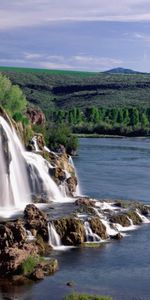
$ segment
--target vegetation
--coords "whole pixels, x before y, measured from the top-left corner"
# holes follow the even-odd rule
[[[104,296],[99,296],[93,295],[83,294],[74,293],[70,294],[71,295],[65,297],[64,300],[112,300],[112,298]]]
[[[21,118],[21,112],[22,114],[25,110],[27,105],[27,103],[26,99],[21,89],[16,85],[12,85],[11,81],[5,76],[1,74],[0,75],[0,105],[6,109],[11,115],[15,114],[19,112]]]
[[[49,146],[55,148],[63,142],[67,148],[70,142],[75,149],[77,146],[76,138],[72,137],[71,132],[79,134],[98,134],[134,136],[150,135],[150,74],[133,73],[129,74],[101,73],[79,72],[55,70],[49,70],[14,68],[1,68],[2,73],[9,77],[13,84],[20,86],[26,96],[27,100],[33,105],[38,106],[42,109],[46,116],[47,124],[46,134]],[[19,116],[15,114],[16,120]],[[56,136],[54,137],[54,132]]]
[[[21,265],[20,270],[21,274],[26,275],[28,275],[32,273],[39,262],[41,262],[41,257],[37,256],[29,256]]]

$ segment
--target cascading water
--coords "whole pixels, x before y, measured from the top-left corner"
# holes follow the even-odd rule
[[[49,245],[53,247],[53,248],[60,247],[61,245],[61,241],[60,237],[56,231],[55,226],[51,223],[49,221],[48,226],[48,230],[49,242],[48,240]]]
[[[0,190],[1,194],[0,201],[0,207],[3,209],[10,210],[14,208],[20,209],[30,202],[31,202],[30,190],[27,173],[24,156],[24,149],[15,132],[7,123],[4,118],[0,117],[0,165],[1,171]]]
[[[32,139],[32,142],[35,148],[36,153],[37,152],[40,151],[37,141],[37,137],[35,135]]]
[[[74,196],[81,196],[82,192],[81,194],[81,189],[80,188],[78,175],[74,164],[73,160],[71,156],[69,156],[68,162],[71,164],[75,171],[77,179],[78,185],[77,183],[76,191]]]
[[[86,237],[86,242],[101,242],[101,239],[97,234],[93,233],[93,232],[88,221],[85,221],[84,224],[85,231]]]
[[[29,152],[25,152],[24,156],[26,160],[28,168],[28,172],[31,190],[33,195],[40,195],[48,199],[53,201],[64,202],[64,198],[55,182],[52,179],[49,171],[52,167],[42,156],[34,153]]]

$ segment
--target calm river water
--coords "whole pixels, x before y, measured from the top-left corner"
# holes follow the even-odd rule
[[[62,300],[64,296],[74,290],[98,294],[103,294],[112,296],[114,300],[150,300],[150,224],[144,224],[137,230],[131,232],[123,240],[110,242],[105,245],[100,249],[74,249],[67,251],[54,251],[53,256],[59,258],[60,269],[54,276],[49,277],[35,285],[20,287],[11,287],[7,289],[4,285],[1,288],[1,299],[8,300]],[[125,199],[137,199],[150,204],[150,139],[138,138],[123,139],[121,138],[108,138],[94,139],[80,139],[80,145],[79,156],[75,159],[75,163],[80,181],[83,194],[100,199],[104,198]],[[74,281],[74,288],[66,287],[67,281]]]

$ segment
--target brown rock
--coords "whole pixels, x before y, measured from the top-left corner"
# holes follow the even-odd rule
[[[35,205],[31,204],[27,205],[24,211],[24,216],[26,228],[30,230],[34,230],[33,229],[37,231],[37,234],[41,235],[44,240],[44,241],[48,241],[48,232],[47,223],[48,225],[47,215],[43,212],[38,209]]]
[[[3,249],[3,250],[0,255],[0,272],[1,276],[6,276],[4,275],[12,274],[16,271],[23,261],[27,259],[30,255],[31,256],[37,255],[38,251],[38,247],[34,244],[29,243],[31,244],[23,243],[25,244],[21,247],[19,249],[16,245],[16,248],[15,246]]]
[[[77,183],[77,178],[74,176],[70,176],[72,177],[69,177],[66,181],[68,185],[68,189],[69,189],[71,195],[73,196],[73,195],[76,190],[77,185],[78,181]]]
[[[131,212],[127,212],[129,213],[127,214],[130,219],[132,220],[134,225],[139,225],[143,222],[142,221],[139,215],[134,211],[129,211]]]
[[[55,220],[54,223],[56,230],[60,236],[63,244],[66,245],[78,245],[84,242],[85,240],[85,231],[83,222],[81,220],[73,218],[74,217],[67,217],[69,218],[64,218],[59,220]]]
[[[110,221],[113,223],[117,223],[123,226],[123,227],[127,227],[131,225],[130,221],[127,215],[123,214],[117,214],[119,215],[115,215],[110,218]]]
[[[81,206],[80,205],[90,206],[94,207],[95,205],[95,203],[96,201],[91,200],[87,198],[80,198],[75,201],[75,205]]]
[[[34,124],[41,125],[45,123],[45,116],[43,112],[38,109],[34,108],[31,108],[31,107],[27,109],[26,114],[27,116],[30,120],[32,124]]]
[[[106,228],[105,226],[98,217],[94,217],[89,220],[90,226],[93,232],[94,233],[101,237],[101,238],[105,240],[106,239],[108,238],[107,231],[106,233]]]

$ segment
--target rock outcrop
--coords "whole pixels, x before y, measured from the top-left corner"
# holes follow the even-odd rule
[[[34,234],[39,235],[43,238],[44,241],[48,241],[48,225],[47,227],[48,221],[46,213],[43,212],[38,209],[35,205],[31,204],[30,204],[28,205],[27,205],[24,211],[24,217],[25,225],[27,229],[33,232],[34,229]]]
[[[100,239],[106,240],[108,237],[106,230],[106,227],[105,226],[98,217],[92,217],[89,221],[90,226],[93,232],[94,233],[98,235],[100,237],[102,238]]]
[[[27,117],[30,119],[31,123],[31,124],[36,125],[34,124],[38,125],[41,125],[45,123],[45,117],[44,113],[41,110],[34,108],[29,107],[26,112]]]
[[[65,245],[72,245],[76,246],[82,244],[85,240],[85,233],[84,224],[81,220],[71,217],[67,217],[69,218],[63,218],[59,220],[55,220],[54,223],[56,230],[60,236],[61,238],[62,243]]]

